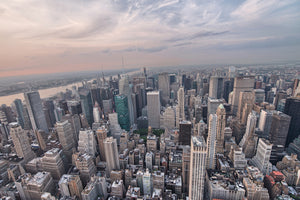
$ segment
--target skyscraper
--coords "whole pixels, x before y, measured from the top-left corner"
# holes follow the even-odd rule
[[[179,143],[182,145],[190,145],[191,138],[192,132],[192,123],[189,121],[181,121],[179,124]]]
[[[99,123],[100,123],[100,118],[101,120],[100,113],[100,108],[98,104],[99,103],[96,103],[93,108],[93,114],[94,122]]]
[[[287,98],[286,101],[284,111],[284,113],[290,116],[291,116],[291,120],[290,124],[287,138],[286,143],[286,147],[296,138],[300,135],[300,111],[299,113],[300,107],[300,99],[298,98]]]
[[[152,176],[148,169],[146,169],[146,171],[143,175],[143,191],[144,195],[150,195],[150,196],[152,195],[153,187]]]
[[[148,125],[152,127],[153,128],[160,128],[160,92],[158,91],[154,91],[152,92],[148,92],[147,95],[147,107],[148,121]]]
[[[24,93],[25,100],[29,115],[32,127],[35,130],[43,129],[45,132],[49,132],[45,116],[42,105],[42,102],[40,97],[39,92],[35,91],[36,92],[30,92]]]
[[[232,100],[233,114],[236,114],[238,110],[238,106],[239,100],[240,92],[245,91],[251,91],[253,90],[255,77],[253,76],[237,76],[239,77],[235,77],[234,84],[233,95]]]
[[[264,174],[269,174],[270,171],[272,166],[270,162],[269,162],[271,154],[272,149],[272,145],[268,140],[261,138],[259,140],[257,149],[255,157],[252,160],[255,166]]]
[[[56,123],[56,129],[60,143],[61,143],[63,151],[63,153],[66,157],[65,161],[70,163],[71,161],[73,150],[76,146],[75,147],[75,142],[74,137],[75,139],[74,133],[72,130],[71,124],[67,121],[69,120],[65,120],[65,121]]]
[[[105,158],[105,154],[104,141],[107,137],[107,131],[105,127],[103,126],[101,127],[100,127],[96,130],[96,134],[98,142],[100,154],[100,159],[103,161],[107,160]]]
[[[128,75],[123,75],[119,81],[119,94],[121,95],[125,95],[127,98],[127,105],[129,117],[130,125],[133,125],[136,119],[135,115],[136,116],[132,99],[132,92],[131,88],[129,84],[129,79]]]
[[[178,103],[177,107],[176,120],[176,125],[178,128],[179,124],[180,119],[181,120],[185,120],[185,109],[184,111],[185,104],[185,100],[184,102],[185,97],[184,88],[182,87],[180,87],[177,93],[177,97]]]
[[[89,90],[85,88],[81,88],[79,91],[80,100],[81,100],[82,111],[86,118],[90,127],[92,126],[93,120],[93,104],[90,91]]]
[[[115,97],[115,101],[116,111],[118,115],[118,121],[122,129],[126,129],[124,130],[128,131],[130,130],[130,122],[129,115],[128,104],[128,100],[127,96],[123,95],[116,95]]]
[[[28,138],[26,133],[21,127],[18,123],[11,123],[9,124],[10,128],[10,133],[14,146],[15,149],[18,156],[23,158],[25,163],[26,163],[34,158],[35,156],[34,152],[31,150],[31,146],[29,143]]]
[[[204,185],[205,181],[206,163],[207,147],[203,137],[201,136],[199,137],[192,137],[191,144],[191,150],[190,167],[189,188],[189,199],[192,200],[200,200],[204,199]]]
[[[170,129],[174,129],[175,128],[176,116],[175,117],[176,110],[174,109],[175,108],[170,106],[166,108],[164,113],[163,116],[163,121],[164,119],[163,124],[164,128],[166,128],[170,130]]]
[[[217,115],[215,114],[211,114],[209,117],[209,125],[207,143],[207,160],[206,165],[207,169],[215,169],[216,161],[216,143],[217,125]]]
[[[254,101],[254,96],[252,91],[241,91],[239,97],[239,102],[238,107],[237,116],[242,124],[245,124],[247,120],[247,117],[251,111],[253,107]]]
[[[77,198],[81,200],[81,193],[83,190],[82,182],[81,181],[79,175],[74,175],[64,174],[61,178],[58,183],[61,194],[64,197],[72,197],[76,196]]]
[[[117,141],[113,137],[109,137],[104,140],[105,155],[107,166],[107,175],[110,176],[110,172],[113,170],[118,170],[120,169],[119,158],[118,150],[117,145]]]
[[[219,99],[223,98],[224,85],[223,81],[223,77],[219,77],[213,76],[211,78],[210,76],[209,93],[209,97],[217,99]]]
[[[217,109],[216,113],[217,117],[217,129],[216,138],[217,140],[216,153],[223,153],[224,151],[224,133],[226,125],[226,111],[223,105],[224,104],[220,104]]]
[[[96,139],[92,130],[81,130],[79,133],[78,150],[79,152],[83,154],[86,153],[92,156],[95,156],[96,152]]]
[[[271,128],[273,112],[268,110],[261,110],[260,115],[258,127],[260,130],[261,131],[263,132],[262,135],[264,138],[268,138],[269,136],[270,130]]]
[[[161,93],[162,103],[163,107],[164,106],[168,103],[170,94],[170,87],[169,74],[167,73],[162,73],[158,75],[158,88]]]
[[[17,120],[18,118],[18,123],[20,124],[23,129],[24,129],[24,117],[23,108],[24,110],[22,102],[20,99],[15,99],[14,102],[16,109],[18,117]]]

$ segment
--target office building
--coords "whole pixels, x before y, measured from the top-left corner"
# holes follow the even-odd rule
[[[152,92],[148,92],[147,95],[147,109],[148,121],[148,125],[152,127],[153,128],[160,128],[160,92],[158,91],[154,91]]]
[[[165,129],[169,129],[170,130],[175,128],[176,116],[176,109],[173,107],[170,106],[166,108],[164,113],[163,114],[163,126]]]
[[[98,142],[99,148],[100,157],[101,161],[105,161],[106,160],[105,158],[105,154],[104,141],[107,137],[107,128],[106,130],[105,126],[103,126],[99,127],[96,131],[96,134]]]
[[[88,89],[84,88],[80,88],[79,90],[79,94],[81,102],[82,111],[84,115],[87,120],[90,127],[91,127],[94,120],[93,119],[93,103],[90,91]]]
[[[209,97],[208,99],[207,110],[207,115],[209,118],[210,114],[216,114],[217,109],[220,104],[224,104],[224,102],[225,104],[224,99],[213,99]]]
[[[24,93],[24,95],[28,112],[32,127],[34,130],[38,130],[40,129],[45,131],[46,132],[50,131],[48,129],[47,123],[44,112],[43,111],[42,102],[40,97],[39,92],[27,92],[29,93]]]
[[[182,87],[180,87],[177,93],[177,100],[178,102],[176,116],[176,125],[178,128],[180,120],[185,120],[185,97],[184,88]]]
[[[256,154],[252,160],[254,165],[255,166],[264,174],[268,174],[271,172],[272,168],[272,164],[269,162],[270,160],[271,153],[272,149],[272,145],[268,140],[261,138],[260,137],[258,144]]]
[[[15,108],[16,106],[17,116],[17,120],[19,124],[20,124],[23,129],[24,129],[24,113],[23,111],[24,109],[21,99],[15,99],[14,102]]]
[[[128,114],[129,117],[130,125],[133,125],[136,120],[136,115],[133,103],[132,98],[132,90],[130,85],[129,84],[129,79],[128,75],[123,75],[119,81],[119,94],[121,95],[125,95],[127,98],[127,102]]]
[[[209,92],[209,96],[210,98],[219,99],[223,98],[224,86],[224,84],[223,77],[212,76],[211,78],[210,76]]]
[[[162,73],[158,75],[158,88],[161,94],[162,104],[164,106],[168,103],[170,95],[170,87],[169,74],[167,73]],[[149,103],[148,100],[147,102]]]
[[[50,173],[54,180],[59,180],[61,177],[65,172],[64,166],[61,156],[62,158],[62,152],[61,150],[57,148],[53,148],[45,153],[41,160],[43,170]]]
[[[72,157],[73,151],[76,147],[75,141],[74,138],[74,133],[72,132],[72,128],[70,123],[66,120],[65,121],[56,123],[56,129],[59,140],[62,146],[63,152],[63,153],[66,157],[66,163],[70,163]]]
[[[119,157],[117,145],[117,141],[113,137],[109,137],[104,140],[105,155],[107,166],[107,175],[109,176],[111,171],[114,170],[119,170],[120,168]]]
[[[179,124],[179,144],[184,145],[190,145],[191,141],[192,131],[192,123],[189,121],[181,121]]]
[[[153,191],[153,186],[152,175],[147,168],[145,173],[144,173],[142,177],[143,189],[143,193],[144,195],[148,195],[151,196]]]
[[[300,111],[299,113],[300,107],[300,99],[298,98],[287,98],[286,101],[284,111],[284,113],[292,117],[291,118],[288,134],[285,146],[287,147],[293,140],[299,136],[300,132]]]
[[[193,136],[191,141],[190,164],[189,188],[189,199],[192,200],[200,200],[204,199],[204,187],[205,179],[207,152],[207,146],[202,136],[198,137]]]
[[[268,138],[269,136],[270,131],[273,117],[271,116],[273,116],[273,112],[269,110],[261,110],[259,120],[258,128],[259,128],[261,132],[262,130],[262,135],[264,138]]]
[[[26,163],[31,160],[35,157],[35,155],[31,148],[31,146],[29,142],[29,137],[28,139],[27,134],[21,127],[18,123],[11,123],[9,124],[10,128],[10,133],[14,146],[14,148],[18,157],[22,157],[23,158],[25,163]]]
[[[88,183],[92,176],[96,174],[96,167],[93,160],[93,157],[88,154],[74,153],[73,156],[73,160],[77,169],[79,170],[80,174],[80,178],[84,186]]]
[[[209,169],[215,169],[216,163],[216,143],[217,125],[217,115],[215,114],[211,114],[209,117],[209,125],[207,143],[207,155],[206,168]]]
[[[106,180],[104,177],[94,176],[90,178],[92,179],[91,180],[84,189],[81,193],[82,199],[83,200],[93,200],[98,198],[99,197],[105,199],[106,199],[108,195],[107,190],[107,185]]]
[[[236,78],[235,76],[234,82],[233,95],[232,100],[233,114],[237,115],[236,114],[238,110],[238,106],[240,97],[240,92],[247,91],[252,91],[254,86],[255,77],[253,76],[237,76]]]
[[[252,92],[250,91],[241,91],[239,97],[239,102],[238,107],[237,116],[241,123],[244,124],[247,122],[247,117],[251,111],[253,107],[254,101],[254,96]]]
[[[82,200],[81,193],[83,190],[82,182],[81,181],[79,175],[74,175],[64,174],[61,178],[58,183],[60,192],[63,197],[76,197],[80,200]]]
[[[113,182],[111,186],[111,194],[109,195],[117,197],[118,198],[123,199],[123,197],[125,192],[124,183],[123,185],[123,180],[117,180]]]
[[[93,131],[89,129],[90,130],[81,130],[79,133],[78,150],[79,152],[83,154],[86,153],[92,156],[92,157],[95,156],[97,149],[96,151],[96,146],[97,144],[95,136]]]
[[[128,104],[128,100],[127,96],[123,95],[116,95],[114,100],[115,100],[116,111],[118,115],[118,121],[122,129],[129,131],[130,129],[130,122],[129,115]]]
[[[217,109],[216,113],[217,117],[217,129],[216,138],[217,142],[216,145],[216,153],[223,153],[224,151],[224,133],[226,125],[226,111],[223,105],[224,104],[220,104]]]

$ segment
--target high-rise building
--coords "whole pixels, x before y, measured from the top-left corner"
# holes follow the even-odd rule
[[[239,142],[239,146],[243,148],[243,149],[246,147],[244,147],[247,142],[248,139],[253,137],[253,133],[254,135],[257,119],[255,112],[251,112],[248,116],[247,124],[246,127],[246,131],[240,143]]]
[[[82,200],[87,200],[96,199],[99,197],[105,199],[106,199],[108,195],[107,190],[107,185],[106,180],[104,177],[94,176],[90,178],[92,179],[91,180],[84,189],[81,194],[82,198]]]
[[[26,163],[34,158],[35,156],[34,152],[32,150],[26,133],[21,127],[18,123],[11,123],[9,124],[10,128],[10,133],[14,146],[16,153],[18,156],[23,158],[25,163]]]
[[[33,176],[31,176],[31,174],[26,173],[20,176],[18,180],[15,183],[17,189],[20,195],[21,199],[29,200],[40,200],[43,193],[46,192],[53,193],[54,191],[55,186],[53,182],[53,178],[51,176],[49,172],[39,172]]]
[[[41,160],[43,170],[51,173],[51,175],[55,180],[59,180],[64,173],[65,171],[62,159],[62,152],[61,150],[57,148],[53,148],[45,153]]]
[[[20,124],[23,129],[24,129],[24,115],[23,110],[24,110],[22,102],[20,99],[15,99],[14,101],[14,105],[15,105],[18,117],[17,119],[19,124]]]
[[[70,122],[69,124],[68,120],[64,120],[66,121],[56,123],[56,129],[60,143],[61,143],[63,151],[63,153],[66,157],[66,163],[70,163],[72,157],[73,151],[76,147],[74,139],[74,133],[72,132],[72,128]]]
[[[234,79],[232,78],[227,78],[229,79],[225,79],[224,82],[224,92],[223,97],[227,103],[228,101],[229,103],[229,94],[233,91]]]
[[[261,110],[259,120],[258,128],[259,128],[261,132],[262,130],[262,135],[264,138],[268,138],[269,136],[270,130],[271,128],[273,112],[269,110]]]
[[[215,169],[216,161],[216,143],[217,125],[217,115],[215,114],[211,114],[209,117],[209,125],[207,143],[207,158],[206,167],[209,169]]]
[[[251,111],[253,107],[254,101],[254,96],[252,92],[253,91],[241,91],[239,97],[239,102],[238,107],[237,116],[242,124],[245,124],[247,120],[247,117]]]
[[[185,120],[185,99],[184,88],[182,87],[180,87],[177,93],[177,97],[178,103],[177,107],[176,120],[176,125],[178,128],[180,120]]]
[[[238,110],[238,106],[240,97],[240,92],[245,91],[252,91],[254,86],[255,77],[253,76],[237,76],[239,77],[235,77],[234,83],[233,94],[232,100],[233,114],[236,114]]]
[[[176,117],[175,114],[176,116],[176,111],[174,107],[173,107],[170,106],[166,108],[164,113],[163,116],[163,121],[164,119],[163,124],[164,128],[168,129],[170,130],[175,128]]]
[[[220,104],[224,104],[224,102],[225,104],[224,99],[213,99],[209,97],[208,99],[207,110],[207,115],[209,118],[210,114],[216,114],[217,108],[218,108]]]
[[[279,111],[275,111],[273,114],[271,128],[270,126],[269,139],[270,143],[273,145],[271,157],[271,162],[275,163],[275,162],[279,161],[280,157],[281,157],[280,154],[282,154],[285,148],[285,146],[287,138],[291,117]]]
[[[216,99],[220,99],[223,98],[224,86],[224,84],[223,77],[212,76],[211,78],[210,76],[209,93],[209,97]]]
[[[93,108],[93,114],[94,122],[99,123],[100,123],[101,116],[100,115],[100,108],[98,104],[96,103]]]
[[[153,187],[152,175],[147,168],[146,171],[143,175],[142,182],[143,180],[143,191],[144,195],[150,195],[150,196],[152,195]]]
[[[162,105],[164,106],[168,103],[170,95],[170,87],[169,74],[167,73],[162,73],[158,75],[158,88],[161,93]]]
[[[119,170],[120,168],[119,157],[117,145],[117,141],[113,137],[109,137],[104,140],[105,155],[107,166],[107,175],[109,176],[111,171],[114,170]]]
[[[96,144],[97,144],[95,136],[93,131],[89,129],[90,130],[81,130],[79,133],[78,150],[79,152],[83,154],[86,153],[92,156],[95,156],[96,152]]]
[[[262,103],[263,101],[264,103],[265,97],[265,91],[262,89],[254,89],[253,92],[254,98],[254,102],[258,104]]]
[[[91,177],[96,174],[96,168],[93,159],[93,157],[88,154],[74,153],[73,155],[73,159],[76,167],[79,171],[81,180],[84,186],[88,183]]]
[[[105,158],[105,154],[104,141],[107,137],[107,131],[105,127],[106,126],[102,126],[100,127],[96,130],[96,134],[98,142],[100,154],[100,159],[103,161],[107,160]]]
[[[189,121],[181,121],[179,124],[179,144],[184,145],[190,145],[191,141],[192,131],[192,123]]]
[[[25,100],[29,115],[32,127],[35,130],[43,129],[46,133],[47,132],[49,131],[48,128],[45,116],[42,105],[42,102],[40,97],[39,92],[35,91],[37,92],[32,92],[24,93]]]
[[[216,141],[217,139],[216,148],[216,153],[224,153],[224,133],[226,125],[226,111],[223,105],[224,104],[220,104],[217,109],[216,113],[217,117],[217,126]]]
[[[160,92],[158,91],[154,91],[152,92],[148,92],[147,95],[147,107],[148,121],[148,125],[152,127],[153,128],[160,128]]]
[[[256,154],[252,160],[254,165],[264,174],[269,174],[272,169],[271,170],[272,165],[269,161],[270,159],[272,148],[272,144],[267,140],[263,138],[260,138],[258,144]]]
[[[87,120],[90,127],[91,127],[94,120],[93,119],[93,103],[90,91],[88,89],[84,88],[80,88],[79,91],[80,100],[81,100],[82,111]]]
[[[204,136],[196,137],[193,136],[191,140],[190,167],[189,188],[189,199],[194,200],[200,200],[204,199],[204,185],[205,181],[206,163],[207,147],[203,137]]]
[[[125,95],[127,98],[127,103],[128,113],[130,124],[131,126],[136,120],[136,116],[132,99],[132,90],[129,84],[129,79],[128,75],[123,75],[119,81],[119,94],[121,95]]]
[[[124,130],[128,131],[130,130],[130,122],[129,115],[128,104],[128,100],[127,96],[123,95],[116,95],[114,99],[115,99],[116,113],[117,111],[118,117],[118,121],[122,129],[126,129]]]
[[[52,128],[54,125],[56,121],[55,116],[54,110],[55,110],[54,102],[51,100],[45,100],[43,103],[44,107],[44,111],[46,119],[49,119],[47,120],[48,126]]]
[[[290,124],[287,138],[286,143],[286,147],[296,138],[300,135],[300,111],[299,113],[300,107],[300,99],[298,98],[287,98],[286,101],[284,111],[284,113],[290,116],[291,116],[291,120]]]
[[[80,200],[82,199],[81,194],[81,193],[83,190],[82,182],[81,181],[79,175],[74,175],[64,174],[61,178],[58,183],[60,192],[63,197],[73,197],[75,196]]]

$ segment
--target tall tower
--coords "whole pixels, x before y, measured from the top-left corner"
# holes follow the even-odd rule
[[[207,147],[203,137],[201,136],[199,137],[192,137],[191,142],[191,150],[190,167],[189,188],[189,199],[194,200],[203,200],[205,178],[206,164]]]
[[[211,114],[209,117],[209,126],[207,142],[207,150],[208,148],[207,157],[207,161],[206,165],[207,169],[215,169],[216,161],[216,157],[215,159],[216,153],[216,143],[217,125],[217,115],[215,114]]]
[[[153,128],[160,128],[160,92],[158,91],[147,92],[147,106],[148,112],[147,110],[148,118],[148,125],[152,127]]]
[[[92,156],[95,156],[96,152],[96,140],[94,134],[92,130],[81,130],[79,133],[78,150],[79,152],[83,154],[86,153]]]
[[[269,174],[271,166],[272,166],[270,162],[269,162],[271,154],[272,149],[272,145],[268,140],[261,138],[259,140],[257,149],[256,154],[252,160],[255,166],[259,168],[260,171],[264,174]]]
[[[185,98],[184,89],[183,87],[180,87],[177,93],[178,107],[178,112],[176,117],[177,119],[177,123],[176,127],[177,126],[179,125],[179,121],[181,120],[185,120],[185,113],[184,108],[185,104],[184,99]]]
[[[82,111],[86,118],[90,127],[92,126],[93,120],[93,104],[91,94],[89,90],[85,88],[81,88],[79,91],[79,94],[81,102]]]
[[[24,93],[24,96],[30,119],[32,125],[32,129],[37,130],[41,129],[48,133],[49,132],[45,116],[42,105],[42,102],[40,97],[39,92],[35,91],[36,92],[30,92]]]
[[[26,163],[34,158],[35,156],[34,152],[31,150],[31,146],[29,143],[28,138],[25,131],[24,131],[18,123],[11,123],[9,124],[10,128],[10,134],[13,141],[14,146],[18,157],[23,157],[25,162]]]
[[[119,170],[120,168],[119,160],[119,156],[117,146],[117,141],[113,137],[109,137],[104,140],[104,142],[105,154],[107,166],[107,175],[110,176],[110,172],[113,170]]]
[[[75,138],[74,134],[72,130],[71,123],[68,122],[68,120],[64,120],[66,121],[56,123],[56,128],[59,140],[62,146],[63,150],[63,154],[66,155],[67,159],[66,162],[71,162],[72,155],[73,153],[73,149],[76,147],[74,139]]]
[[[224,104],[220,104],[217,109],[216,113],[217,117],[217,132],[216,137],[217,141],[216,152],[219,153],[223,153],[224,151],[224,132],[226,125],[226,111],[223,105]]]
[[[100,123],[100,118],[101,120],[100,113],[100,109],[99,111],[100,108],[97,102],[96,102],[93,108],[93,112],[94,122],[99,123]]]
[[[262,130],[263,134],[263,137],[266,138],[269,136],[270,128],[271,130],[272,118],[273,112],[268,110],[261,110],[260,115],[259,122],[258,126],[261,132]]]
[[[96,134],[98,142],[100,154],[100,159],[103,161],[107,160],[105,158],[105,154],[104,141],[107,137],[107,131],[105,127],[103,126],[101,127],[99,127],[96,132]]]
[[[24,110],[22,102],[20,99],[15,99],[14,102],[16,109],[18,117],[17,120],[18,118],[18,123],[20,124],[23,129],[24,129],[24,120],[25,122],[24,115],[23,110]]]
[[[170,87],[169,74],[167,73],[162,73],[158,75],[158,88],[161,93],[162,101],[162,105],[164,106],[168,103],[170,95]]]
[[[119,94],[121,95],[125,95],[127,98],[127,104],[129,116],[130,124],[133,125],[135,120],[135,115],[134,111],[135,113],[132,99],[132,94],[131,89],[129,83],[129,77],[128,75],[124,75],[119,81]]]
[[[256,124],[257,118],[254,112],[251,112],[248,116],[247,124],[246,129],[246,131],[240,143],[239,142],[239,146],[243,148],[249,138],[253,137],[253,135],[255,131]]]
[[[254,101],[254,97],[253,92],[249,91],[242,91],[241,93],[240,91],[239,102],[238,107],[237,116],[242,124],[245,124],[247,120],[247,117],[251,111],[253,107]]]
[[[211,78],[210,76],[209,93],[209,97],[216,99],[220,99],[223,98],[223,94],[224,88],[223,78],[222,77],[212,76]]]
[[[252,91],[254,86],[255,77],[253,76],[237,76],[239,77],[235,77],[234,84],[233,93],[232,102],[233,110],[233,114],[236,114],[238,110],[238,106],[240,94],[240,92],[245,91]]]
[[[296,138],[299,136],[300,132],[300,125],[299,120],[300,122],[300,111],[299,113],[300,107],[300,98],[287,98],[286,101],[284,111],[284,113],[290,116],[291,116],[291,120],[289,128],[288,135],[286,142],[286,147]],[[299,86],[300,88],[300,83]]]
[[[129,109],[128,108],[128,100],[127,96],[123,95],[116,95],[115,97],[115,101],[116,111],[118,114],[118,121],[122,129],[125,129],[127,131],[131,130],[130,129]]]

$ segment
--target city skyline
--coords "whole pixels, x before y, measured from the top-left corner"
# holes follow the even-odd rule
[[[300,37],[298,33],[300,29],[299,13],[300,3],[294,0],[280,1],[276,0],[266,1],[255,0],[218,2],[180,1],[111,1],[105,0],[100,2],[91,0],[87,1],[78,0],[74,1],[11,1],[5,0],[0,2],[0,41],[2,45],[0,72],[0,77],[75,71],[118,69],[122,69],[122,56],[124,60],[124,67],[127,68],[187,65],[210,64],[230,64],[235,63],[248,64],[297,61],[299,59]]]

